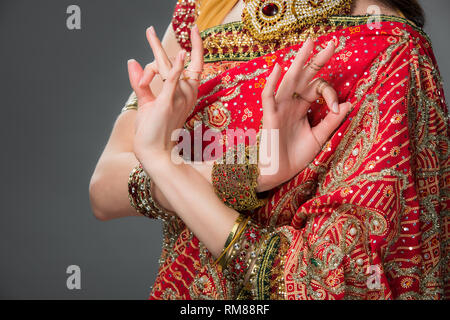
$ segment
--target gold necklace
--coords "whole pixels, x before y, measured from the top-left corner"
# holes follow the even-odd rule
[[[348,14],[350,11],[352,0],[244,0],[245,4],[242,18],[244,27],[255,39],[262,41],[272,40],[281,38],[286,33],[296,31],[312,25],[331,16],[341,14]]]

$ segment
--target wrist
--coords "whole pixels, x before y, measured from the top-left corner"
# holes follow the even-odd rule
[[[150,176],[154,176],[155,173],[162,173],[166,172],[172,168],[174,164],[171,159],[170,154],[163,152],[149,152],[147,153],[141,154],[137,157],[139,161],[144,169]]]
[[[278,184],[275,183],[273,177],[275,176],[267,175],[262,175],[260,174],[257,180],[257,186],[255,190],[258,193],[262,193],[270,190],[276,187]]]

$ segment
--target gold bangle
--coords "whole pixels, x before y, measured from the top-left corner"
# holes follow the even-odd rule
[[[236,229],[239,230],[236,235],[234,235],[228,246],[225,247],[221,254],[216,260],[213,265],[219,264],[224,268],[229,257],[230,248],[231,248],[236,241],[240,237],[242,233],[245,229],[245,227],[250,219],[250,217],[248,217],[243,221],[242,222],[243,217],[241,214],[236,221],[235,226],[237,225]]]
[[[137,111],[138,109],[138,107],[134,105],[126,105],[128,106],[124,106],[121,111],[121,113],[123,113],[130,110],[134,110]]]
[[[220,255],[213,264],[214,266],[220,262],[226,253],[228,248],[229,248],[230,244],[234,238],[235,236],[233,231],[237,230],[241,224],[242,220],[242,215],[239,215],[239,216],[236,220],[232,229],[232,230],[229,235],[224,246],[224,248],[221,254]],[[231,241],[230,239],[231,237]]]
[[[239,216],[236,220],[234,225],[225,243],[224,248],[227,248],[231,242],[234,238],[235,235],[237,231],[239,226],[243,220],[244,216],[243,215],[239,215]]]
[[[128,196],[132,207],[139,213],[147,217],[167,221],[175,219],[177,218],[175,216],[162,208],[158,204],[153,198],[152,182],[150,178],[143,169],[142,164],[134,168],[130,174],[128,182]]]
[[[221,263],[222,268],[225,268],[228,264],[232,255],[233,250],[234,252],[234,247],[237,241],[241,236],[245,229],[250,219],[250,217],[249,217],[243,222],[242,222],[235,237],[234,237],[232,241],[226,249],[226,253]]]
[[[121,111],[121,113],[125,112],[129,110],[138,110],[138,100],[136,95],[135,92],[132,92],[125,104]]]

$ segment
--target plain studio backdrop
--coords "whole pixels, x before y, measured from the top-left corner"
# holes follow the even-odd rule
[[[171,19],[176,0],[84,0],[76,1],[54,0],[0,0],[0,100],[2,111],[0,127],[2,140],[1,169],[0,266],[0,299],[146,299],[156,276],[162,238],[160,222],[142,218],[129,218],[107,222],[98,222],[91,212],[88,194],[89,179],[112,128],[113,124],[130,92],[126,68],[127,59],[134,58],[144,63],[152,61],[152,55],[145,38],[145,29],[153,24],[161,37]],[[448,36],[450,4],[448,0],[421,1],[428,17],[426,30],[431,37],[444,81],[450,79],[450,45]],[[69,290],[66,285],[67,267],[75,264],[81,268],[81,290]],[[69,30],[66,25],[67,8],[74,4],[81,8],[81,30]]]

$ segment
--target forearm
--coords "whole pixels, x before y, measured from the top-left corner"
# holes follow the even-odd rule
[[[122,152],[122,153],[111,155],[100,160],[91,179],[89,191],[92,210],[97,219],[104,221],[113,219],[140,215],[130,205],[128,197],[127,183],[130,171],[138,163],[133,153]]]
[[[143,158],[142,163],[144,168],[159,186],[167,198],[173,205],[176,212],[188,228],[204,245],[221,266],[228,279],[232,280],[240,287],[247,283],[259,268],[259,262],[261,257],[265,256],[269,248],[271,256],[276,255],[280,258],[286,254],[285,245],[278,245],[286,241],[272,228],[263,227],[258,225],[247,216],[241,215],[236,211],[226,206],[215,193],[212,185],[194,168],[184,163],[176,165],[167,156],[166,160],[150,162]],[[226,242],[228,247],[223,249]]]
[[[127,186],[130,173],[135,166],[139,165],[133,151],[134,127],[134,123],[136,115],[136,111],[131,110],[123,113],[118,117],[114,125],[111,135],[99,160],[92,176],[89,189],[91,204],[94,213],[97,218],[102,221],[131,216],[141,216],[130,204],[128,197],[128,190]],[[162,207],[171,212],[170,205],[163,195],[155,188],[155,197]]]
[[[139,215],[131,206],[128,197],[127,183],[130,173],[134,167],[138,165],[134,152],[135,121],[137,112],[133,109],[120,114],[117,119],[108,141],[97,164],[90,183],[90,195],[92,208],[96,216],[102,220],[106,220],[135,215]],[[163,44],[173,56],[181,49],[178,45],[170,25],[163,40]],[[161,206],[170,211],[171,209],[170,205],[158,189],[154,188],[155,198]],[[162,86],[162,82],[160,78],[155,78],[151,85],[152,90],[155,94],[159,94]]]
[[[199,239],[215,257],[219,256],[222,251],[225,241],[237,218],[239,213],[234,210],[229,208],[222,203],[215,193],[212,185],[199,171],[187,164],[183,163],[178,165],[173,163],[169,158],[163,161],[153,162],[151,157],[142,160],[142,164],[144,168],[167,199],[172,205],[174,210],[187,226]]]

